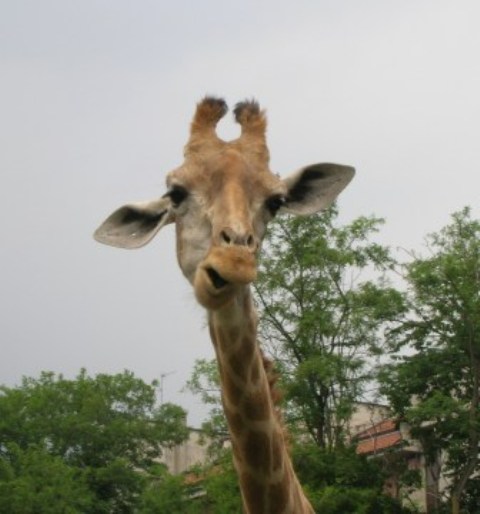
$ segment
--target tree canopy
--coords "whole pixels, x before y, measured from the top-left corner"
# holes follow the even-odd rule
[[[385,274],[394,264],[387,249],[371,240],[383,221],[377,218],[360,217],[345,225],[338,223],[338,211],[333,207],[317,216],[280,218],[273,223],[265,243],[256,290],[256,297],[260,311],[260,338],[274,356],[281,373],[288,418],[306,429],[318,446],[332,448],[340,444],[345,436],[355,402],[365,398],[366,389],[373,379],[372,367],[375,356],[381,354],[384,349],[382,334],[388,324],[395,320],[404,307],[402,295],[387,284]]]
[[[0,511],[25,514],[43,512],[131,512],[143,487],[145,473],[162,453],[162,447],[178,444],[188,436],[184,421],[185,413],[180,407],[169,404],[156,407],[155,389],[156,383],[148,384],[126,371],[120,374],[89,377],[83,369],[74,381],[52,373],[42,373],[39,379],[25,378],[19,387],[0,387]]]
[[[398,415],[404,416],[412,428],[412,435],[420,440],[429,460],[441,459],[445,472],[451,483],[450,493],[453,513],[459,513],[461,506],[467,512],[478,512],[478,494],[472,511],[468,504],[480,489],[479,473],[480,413],[480,223],[472,219],[470,209],[466,208],[452,216],[451,223],[438,232],[427,237],[429,257],[415,256],[406,267],[406,279],[409,286],[409,313],[398,327],[390,333],[392,349],[399,354],[397,361],[386,367],[382,376],[383,390]]]

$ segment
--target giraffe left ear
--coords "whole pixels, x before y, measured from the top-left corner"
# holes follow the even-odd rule
[[[94,233],[94,238],[99,242],[112,246],[129,249],[138,248],[148,243],[157,233],[163,226],[173,221],[174,217],[171,211],[171,201],[169,197],[163,197],[158,200],[128,204],[119,208],[110,215],[100,226]]]
[[[284,180],[287,187],[287,193],[286,202],[280,211],[304,215],[312,214],[321,210],[325,209],[331,205],[342,190],[346,187],[353,177],[355,172],[354,167],[328,163],[323,163],[319,164],[314,164],[303,168]]]

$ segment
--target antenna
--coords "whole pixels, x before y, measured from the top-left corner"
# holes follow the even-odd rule
[[[160,376],[159,392],[160,394],[160,405],[163,405],[164,391],[164,379],[169,376],[177,372],[175,371],[171,371],[173,372],[161,373]]]

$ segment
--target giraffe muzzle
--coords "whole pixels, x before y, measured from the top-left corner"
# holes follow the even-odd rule
[[[239,286],[245,286],[252,282],[256,279],[257,272],[255,255],[246,248],[238,247],[229,247],[213,246],[204,261],[200,263],[195,274],[194,287],[197,298],[201,304],[208,308],[217,308],[226,303],[233,295]]]
[[[200,265],[210,277],[214,286],[220,288],[226,285],[222,282],[228,283],[245,285],[253,282],[256,278],[257,272],[255,255],[247,248],[240,246],[233,246],[229,247],[221,246],[213,246],[205,260]]]

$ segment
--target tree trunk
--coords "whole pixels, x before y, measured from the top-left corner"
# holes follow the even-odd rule
[[[460,514],[460,500],[468,480],[475,470],[478,460],[478,450],[480,439],[477,423],[478,411],[480,403],[480,361],[474,357],[472,352],[473,388],[472,398],[470,407],[469,426],[469,451],[467,457],[467,461],[465,465],[458,475],[458,480],[454,486],[452,492],[451,500],[452,506],[452,514]]]
[[[451,500],[452,510],[452,514],[460,514],[460,498],[455,492],[453,493],[452,494]]]

